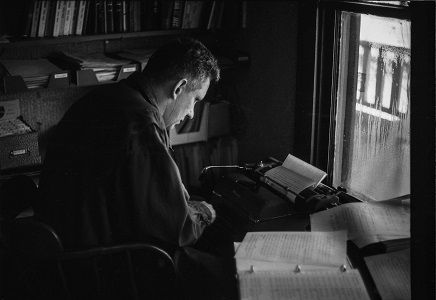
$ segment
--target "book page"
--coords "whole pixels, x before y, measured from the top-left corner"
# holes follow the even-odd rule
[[[359,248],[369,244],[386,240],[410,237],[410,212],[402,207],[397,205],[375,204],[364,202],[350,203],[310,215],[311,231],[323,231],[348,230],[348,239],[352,240]]]
[[[295,269],[296,265],[301,265],[304,270],[305,265],[312,266],[326,266],[338,268],[342,265],[346,264],[346,231],[337,231],[335,232],[248,232],[239,247],[235,255],[237,262],[242,260],[239,271],[247,271],[246,269],[253,265],[258,269],[275,269],[281,264],[288,264],[288,268]]]
[[[274,168],[265,172],[265,177],[272,179],[275,182],[297,194],[307,188],[311,186],[317,186],[322,180],[326,175],[326,173],[311,165],[301,160],[296,157],[289,154],[286,159],[282,165]]]
[[[240,299],[262,300],[291,299],[313,300],[320,299],[350,300],[357,299],[361,300],[366,299],[370,299],[358,270],[349,270],[345,272],[331,271],[299,273],[285,272],[262,272],[250,274],[245,274],[239,277]]]
[[[391,252],[372,256],[364,257],[365,262],[374,281],[380,295],[383,300],[394,300],[411,299],[410,263],[410,249],[406,249],[404,250],[395,252]]]

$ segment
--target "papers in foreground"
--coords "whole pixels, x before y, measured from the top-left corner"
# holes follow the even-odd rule
[[[359,272],[348,267],[344,268],[346,261],[346,231],[336,231],[334,232],[249,232],[239,246],[235,255],[238,274],[241,299],[344,299],[369,299],[368,295]]]
[[[361,277],[357,270],[348,270],[345,272],[329,271],[325,271],[321,273],[311,272],[296,274],[292,272],[270,272],[256,273],[240,277],[240,294],[242,300],[248,299],[257,300],[266,299],[270,300],[283,299],[302,299],[307,300],[318,299],[322,300],[326,299],[345,300],[350,300],[357,299],[361,300],[370,299],[368,295]]]
[[[238,273],[247,271],[283,270],[294,270],[297,265],[303,269],[321,267],[329,267],[339,270],[340,266],[346,264],[346,231],[338,231],[334,232],[248,232],[239,247],[235,255]]]

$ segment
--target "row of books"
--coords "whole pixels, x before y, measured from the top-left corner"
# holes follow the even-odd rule
[[[165,0],[127,1],[123,0],[67,1],[33,0],[26,5],[27,18],[23,36],[28,37],[52,37],[91,34],[103,34],[168,29],[193,29],[197,28],[210,29],[221,27],[225,5],[225,1],[211,1]]]

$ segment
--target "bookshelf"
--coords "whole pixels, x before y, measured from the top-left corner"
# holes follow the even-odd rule
[[[40,35],[30,32],[34,18],[40,26],[41,10],[38,17],[32,11],[36,2],[46,2],[56,6],[60,1],[29,1],[28,3],[0,4],[0,60],[32,60],[50,57],[52,53],[62,51],[76,51],[84,55],[92,53],[112,54],[125,49],[154,49],[174,38],[185,36],[197,38],[207,45],[217,56],[222,70],[247,63],[248,55],[243,54],[242,61],[235,57],[228,57],[221,59],[224,53],[236,53],[232,51],[222,51],[221,35],[225,30],[234,33],[236,28],[242,29],[240,25],[231,28],[227,23],[240,24],[239,18],[226,23],[226,16],[234,18],[234,7],[242,7],[239,1],[236,5],[232,2],[216,3],[221,1],[203,2],[201,12],[202,18],[199,22],[191,21],[184,23],[183,19],[189,14],[185,10],[189,3],[198,1],[179,1],[158,1],[163,3],[167,2],[173,5],[182,3],[179,19],[175,24],[154,26],[144,23],[139,27],[132,27],[116,32],[107,28],[101,31],[94,28],[89,29],[91,23],[95,24],[88,19],[88,30],[84,30],[81,34],[53,34],[54,20],[47,16],[45,31],[40,30]],[[61,83],[53,79],[50,74],[50,83],[43,87],[29,89],[21,76],[11,76],[14,83],[18,82],[18,86],[7,90],[3,88],[0,92],[0,102],[18,99],[20,103],[23,118],[38,134],[39,151],[43,162],[47,142],[50,138],[53,128],[72,104],[78,99],[98,85],[115,83],[123,78],[116,76],[112,81],[102,82],[92,80],[79,83],[77,75],[94,75],[82,70],[62,69],[69,74],[67,83],[64,77]],[[200,133],[196,132],[189,135],[195,139],[183,137],[175,146],[179,149],[186,147],[194,148],[201,144],[205,150],[208,144],[218,143],[215,141],[231,134],[229,124],[219,125],[221,121],[214,119],[214,128],[225,128],[225,134],[213,132],[209,142],[207,137],[202,139],[197,138]],[[140,17],[147,16],[149,5],[157,1],[145,0],[147,1],[85,1],[88,9],[97,2],[114,4],[119,2],[128,4],[135,3],[143,6],[139,11]],[[34,166],[12,170],[2,170],[0,165],[0,178],[9,177],[16,173],[21,174],[30,174],[34,178],[38,172],[38,166]],[[187,156],[194,156],[199,152],[187,150],[183,155]],[[228,151],[223,149],[229,143],[222,142],[216,151]],[[80,1],[76,1],[76,10],[81,6]],[[78,12],[72,12],[73,18],[77,18]],[[228,112],[224,122],[229,122]],[[210,10],[213,2],[215,6],[214,11]],[[219,158],[226,155],[213,154]],[[5,76],[0,80],[5,84]],[[107,10],[104,18],[108,19]],[[193,160],[192,157],[183,160]],[[231,147],[236,147],[234,142]]]
[[[66,44],[87,42],[103,41],[107,42],[111,40],[124,39],[142,38],[171,36],[194,35],[206,34],[206,30],[194,29],[179,29],[175,30],[154,30],[138,32],[115,33],[105,34],[86,35],[74,36],[49,37],[39,38],[12,38],[10,42],[0,43],[0,48],[9,48],[28,47],[48,45]]]

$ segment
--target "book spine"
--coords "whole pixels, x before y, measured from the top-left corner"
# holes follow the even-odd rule
[[[103,19],[103,23],[101,29],[103,34],[107,34],[108,32],[108,28],[107,7],[106,2],[109,0],[103,0],[102,2],[103,14],[102,12]]]
[[[122,3],[122,32],[127,32],[128,30],[128,11],[128,6],[127,1],[123,0]]]
[[[213,29],[213,24],[214,16],[216,13],[216,1],[213,1],[211,5],[211,7],[207,24],[206,29],[208,30]]]
[[[134,1],[134,31],[137,32],[141,31],[141,2],[139,1]]]
[[[145,1],[147,2],[140,2],[140,8],[139,12],[140,18],[140,30],[138,31],[142,31],[147,30],[148,26],[147,22],[149,21],[149,1]]]
[[[106,32],[106,5],[105,1],[99,1],[97,0],[95,3],[96,7],[95,9],[96,17],[96,21],[97,29],[96,33],[101,34],[105,34]]]
[[[41,1],[41,5],[39,22],[38,29],[37,37],[44,37],[46,23],[47,21],[47,15],[48,11],[49,1],[45,0],[47,1]]]
[[[174,4],[174,0],[166,0],[162,1],[161,20],[161,29],[171,29],[172,15]]]
[[[218,16],[216,22],[216,27],[214,28],[222,28],[223,18],[224,12],[224,8],[225,2],[220,2],[219,11]]]
[[[99,10],[101,10],[100,4],[101,5],[100,1],[97,0],[91,3],[92,7],[92,14],[90,14],[89,19],[90,20],[89,25],[91,25],[89,31],[92,34],[98,34],[99,32],[99,20],[98,22],[99,16]]]
[[[64,4],[64,1],[57,1],[55,10],[56,10],[54,19],[53,36],[54,37],[55,37],[59,36],[61,19],[62,15],[63,8]]]
[[[203,4],[205,4],[201,1],[186,1],[182,21],[183,19],[182,27],[183,29],[198,28],[200,27],[203,8]]]
[[[195,1],[192,14],[193,20],[192,24],[192,28],[200,28],[202,24],[203,14],[205,5],[204,2],[200,1]]]
[[[90,11],[90,3],[89,1],[85,1],[86,5],[85,6],[84,20],[83,21],[82,35],[87,33],[88,28],[88,24],[90,17],[89,19]]]
[[[242,1],[241,4],[241,28],[247,28],[247,1]]]
[[[183,11],[184,7],[184,1],[182,0],[175,0],[174,3],[172,21],[172,28],[180,28],[182,24]]]
[[[128,2],[129,9],[128,12],[129,12],[128,15],[129,27],[128,31],[130,32],[134,32],[135,30],[135,6],[134,1],[130,1],[132,2]]]
[[[162,16],[162,6],[161,1],[155,0],[152,2],[151,13],[151,28],[149,29],[155,30],[160,29],[160,25]]]
[[[77,22],[75,30],[75,34],[78,35],[82,35],[82,31],[84,26],[85,15],[86,7],[87,2],[82,0],[79,4],[78,11]]]
[[[193,1],[186,1],[185,5],[184,6],[182,21],[183,21],[181,27],[183,29],[191,28],[192,17],[192,13],[191,9],[192,7]]]
[[[65,19],[63,28],[61,30],[64,36],[65,35],[69,35],[70,23],[72,18],[73,10],[73,1],[66,1],[65,15]]]
[[[64,2],[64,6],[63,4],[60,20],[59,31],[59,36],[65,35],[64,34],[64,27],[66,18],[67,4],[68,1],[62,1]]]
[[[31,32],[33,16],[33,12],[35,1],[31,1],[33,2],[29,2],[26,7],[27,12],[26,19],[26,24],[23,33],[23,37],[29,37]]]
[[[44,36],[48,37],[52,36],[54,23],[54,19],[56,8],[57,1],[49,1],[49,5],[47,19],[46,23]]]
[[[123,20],[122,1],[120,0],[115,0],[113,6],[114,4],[114,13],[113,17],[114,27],[114,32],[123,32]]]
[[[35,1],[34,4],[32,21],[32,25],[30,35],[30,37],[37,37],[39,19],[40,15],[41,3],[41,1]]]
[[[78,18],[79,6],[80,2],[74,2],[73,8],[73,12],[71,21],[69,31],[69,35],[74,35],[76,30]]]
[[[106,3],[106,32],[109,33],[113,33],[114,31],[114,5],[112,0],[107,0]]]

